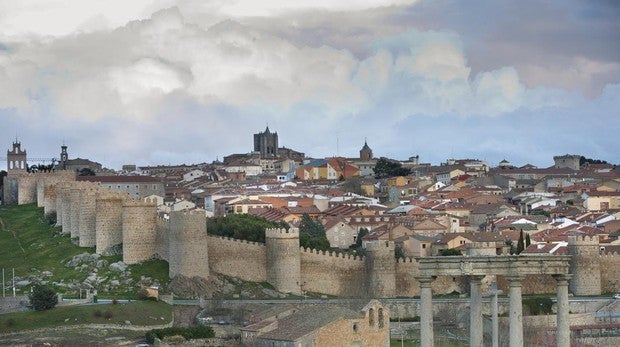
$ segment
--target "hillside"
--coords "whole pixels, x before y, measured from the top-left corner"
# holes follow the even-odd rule
[[[15,285],[17,295],[29,292],[32,284],[38,282],[50,284],[66,297],[77,297],[89,289],[96,289],[100,297],[134,298],[137,290],[140,286],[158,284],[164,287],[169,282],[167,262],[160,260],[150,260],[141,264],[128,266],[121,262],[122,256],[98,256],[93,248],[82,248],[73,244],[69,235],[61,235],[61,228],[46,224],[42,209],[33,204],[27,205],[0,205],[0,267],[5,269],[5,277],[6,295],[12,294],[12,273],[15,269]]]

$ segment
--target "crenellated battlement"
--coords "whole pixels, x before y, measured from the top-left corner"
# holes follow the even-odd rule
[[[599,243],[599,237],[595,235],[590,237],[591,236],[572,235],[574,236],[568,236],[568,245],[598,245]]]
[[[326,251],[309,248],[300,247],[300,252],[306,254],[311,254],[323,256],[331,258],[339,258],[348,260],[359,261],[364,261],[364,257],[355,255],[348,254],[343,252],[331,251]]]
[[[208,235],[207,238],[218,239],[223,241],[232,242],[238,244],[244,244],[256,246],[265,247],[265,244],[263,243],[250,241],[232,238],[223,236],[213,235]]]
[[[268,228],[265,230],[265,234],[266,238],[277,238],[281,239],[290,238],[290,239],[295,238],[299,238],[299,229],[297,228],[292,227],[288,229],[288,230],[284,228]]]
[[[410,257],[405,257],[403,258],[399,258],[397,259],[397,263],[418,263],[416,258]]]
[[[157,207],[156,204],[137,199],[133,199],[129,198],[123,200],[123,205],[121,205],[125,208],[126,207],[151,207],[155,209]]]

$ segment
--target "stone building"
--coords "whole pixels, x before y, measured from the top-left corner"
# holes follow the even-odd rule
[[[558,156],[554,156],[553,159],[555,164],[554,165],[555,168],[568,168],[574,170],[579,170],[580,168],[580,162],[581,156],[579,155],[573,155],[565,154],[567,155]]]
[[[368,145],[366,140],[364,144],[364,145],[360,151],[360,160],[365,161],[367,161],[373,159],[373,154],[372,150]]]
[[[262,158],[277,157],[278,155],[278,136],[277,132],[271,133],[267,125],[266,131],[254,134],[254,152],[259,152]]]
[[[242,329],[242,342],[243,346],[286,347],[306,346],[310,347],[319,346],[364,346],[381,347],[390,345],[389,320],[389,310],[377,300],[372,300],[359,310],[337,306],[318,306],[306,307],[283,317],[271,317]]]

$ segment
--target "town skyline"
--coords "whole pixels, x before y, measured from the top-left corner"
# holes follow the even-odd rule
[[[539,5],[508,1],[491,4],[438,1],[368,1],[345,6],[328,2],[304,1],[257,5],[246,0],[229,4],[172,0],[160,2],[136,1],[130,5],[113,1],[101,6],[87,1],[77,5],[60,1],[44,5],[34,0],[6,5],[0,15],[0,136],[7,144],[17,138],[32,157],[58,157],[61,144],[69,146],[69,156],[91,159],[116,170],[124,164],[157,165],[210,162],[233,153],[246,153],[252,151],[252,135],[268,127],[280,135],[280,145],[304,152],[309,157],[356,156],[366,140],[376,155],[402,160],[419,154],[420,161],[437,164],[449,158],[473,158],[487,161],[492,167],[504,159],[518,166],[530,163],[542,167],[552,166],[554,155],[575,154],[620,164],[616,133],[620,125],[620,31],[615,20],[620,10],[613,3],[586,3],[572,1]]]

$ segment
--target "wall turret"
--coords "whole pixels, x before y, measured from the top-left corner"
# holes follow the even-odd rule
[[[590,237],[586,236],[568,236],[568,254],[572,256],[570,263],[570,272],[573,276],[569,284],[570,291],[575,295],[601,295],[601,279],[599,246],[599,240],[597,236]]]
[[[287,293],[301,294],[301,269],[299,235],[299,231],[297,228],[283,229],[276,228],[272,229],[266,229],[267,280],[271,284],[279,291]]]
[[[135,264],[151,258],[156,254],[156,235],[157,213],[155,204],[144,202],[140,200],[128,200],[123,201],[122,210],[122,227],[123,249],[123,261],[128,264]]]
[[[191,211],[187,212],[179,211],[172,211],[170,215],[169,252],[168,254],[169,264],[169,274],[170,278],[180,275],[191,277],[197,276],[205,279],[209,277],[208,250],[206,222],[205,214],[198,211]]]
[[[394,242],[388,241],[374,241],[366,243],[366,251],[367,287],[369,296],[375,298],[391,297],[395,296],[396,280],[396,270],[395,247]]]

